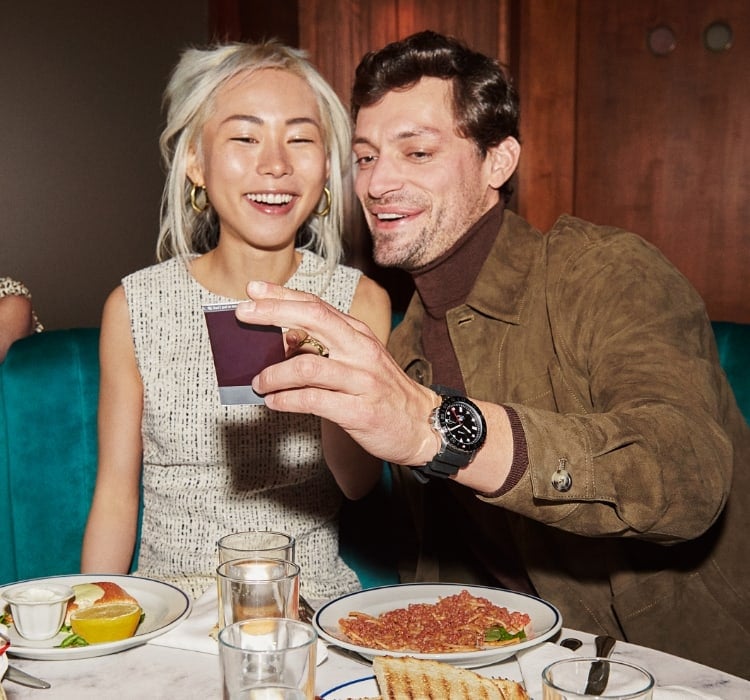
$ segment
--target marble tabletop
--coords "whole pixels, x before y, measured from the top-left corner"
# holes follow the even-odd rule
[[[110,700],[150,699],[208,700],[221,698],[220,669],[217,655],[167,647],[151,643],[107,656],[65,661],[10,658],[11,664],[50,682],[52,687],[46,690],[34,690],[4,680],[3,687],[9,700]],[[618,642],[611,657],[631,661],[649,669],[660,686],[679,685],[713,694],[725,700],[747,700],[750,696],[750,682],[674,656],[639,646]],[[321,693],[346,681],[371,675],[371,667],[357,663],[329,649],[328,658],[317,668],[316,691]],[[487,674],[522,680],[519,664],[513,658],[480,670]],[[564,628],[561,636],[575,636],[585,642],[578,654],[593,655],[593,636]]]

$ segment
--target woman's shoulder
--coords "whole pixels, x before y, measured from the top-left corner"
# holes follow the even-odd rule
[[[382,342],[386,343],[389,336],[392,323],[392,311],[390,297],[386,289],[372,279],[362,273],[351,304],[350,315],[366,323]]]
[[[390,298],[387,290],[374,280],[361,272],[356,291],[356,299],[364,301],[366,303],[386,308],[390,313]]]

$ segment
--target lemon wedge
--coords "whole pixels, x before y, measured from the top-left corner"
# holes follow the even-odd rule
[[[140,621],[142,610],[138,605],[127,603],[114,603],[106,605],[94,606],[73,613],[70,621],[73,632],[92,644],[117,641],[128,638],[133,636]]]

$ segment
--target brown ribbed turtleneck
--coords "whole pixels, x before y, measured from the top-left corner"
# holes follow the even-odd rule
[[[465,302],[495,241],[503,220],[504,204],[502,200],[487,212],[445,253],[427,266],[411,274],[425,310],[421,339],[426,358],[432,365],[434,383],[465,392],[464,380],[450,339],[446,318],[447,311]],[[441,577],[451,578],[454,558],[462,559],[461,571],[471,570],[478,581],[499,584],[514,590],[534,593],[533,589],[510,536],[498,537],[497,531],[490,541],[483,536],[479,510],[496,506],[480,506],[472,492],[450,483],[430,484],[432,497],[425,513],[433,538],[442,543],[440,561]],[[509,416],[514,440],[514,454],[510,474],[495,495],[508,491],[518,482],[528,466],[525,436],[519,418],[513,409],[504,406]],[[445,516],[453,499],[459,501],[469,516],[463,523],[447,522]],[[473,561],[466,558],[469,550],[475,555]]]
[[[464,381],[450,341],[446,319],[447,311],[464,303],[493,245],[503,218],[504,204],[502,200],[487,212],[445,253],[427,266],[413,273],[414,284],[426,311],[422,331],[422,343],[426,358],[432,365],[434,383],[453,388],[459,391],[465,391]]]
[[[452,247],[436,260],[413,274],[415,286],[425,308],[421,340],[426,359],[432,364],[434,383],[465,393],[466,388],[457,358],[450,339],[446,317],[447,311],[465,302],[494,243],[502,223],[504,204],[502,200],[478,220]],[[518,415],[512,408],[505,407],[510,419],[514,442],[514,454],[509,476],[493,495],[500,495],[515,486],[528,468],[528,458],[525,437]]]

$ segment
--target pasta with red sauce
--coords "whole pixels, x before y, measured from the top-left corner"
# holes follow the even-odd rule
[[[438,599],[438,603],[415,603],[374,616],[358,611],[350,612],[348,616],[339,620],[339,626],[352,643],[372,649],[419,653],[445,653],[470,651],[517,643],[523,639],[530,626],[529,614],[509,610],[484,598],[471,595],[468,591],[464,590],[457,594]],[[486,641],[487,631],[498,627],[505,629],[502,640]]]

